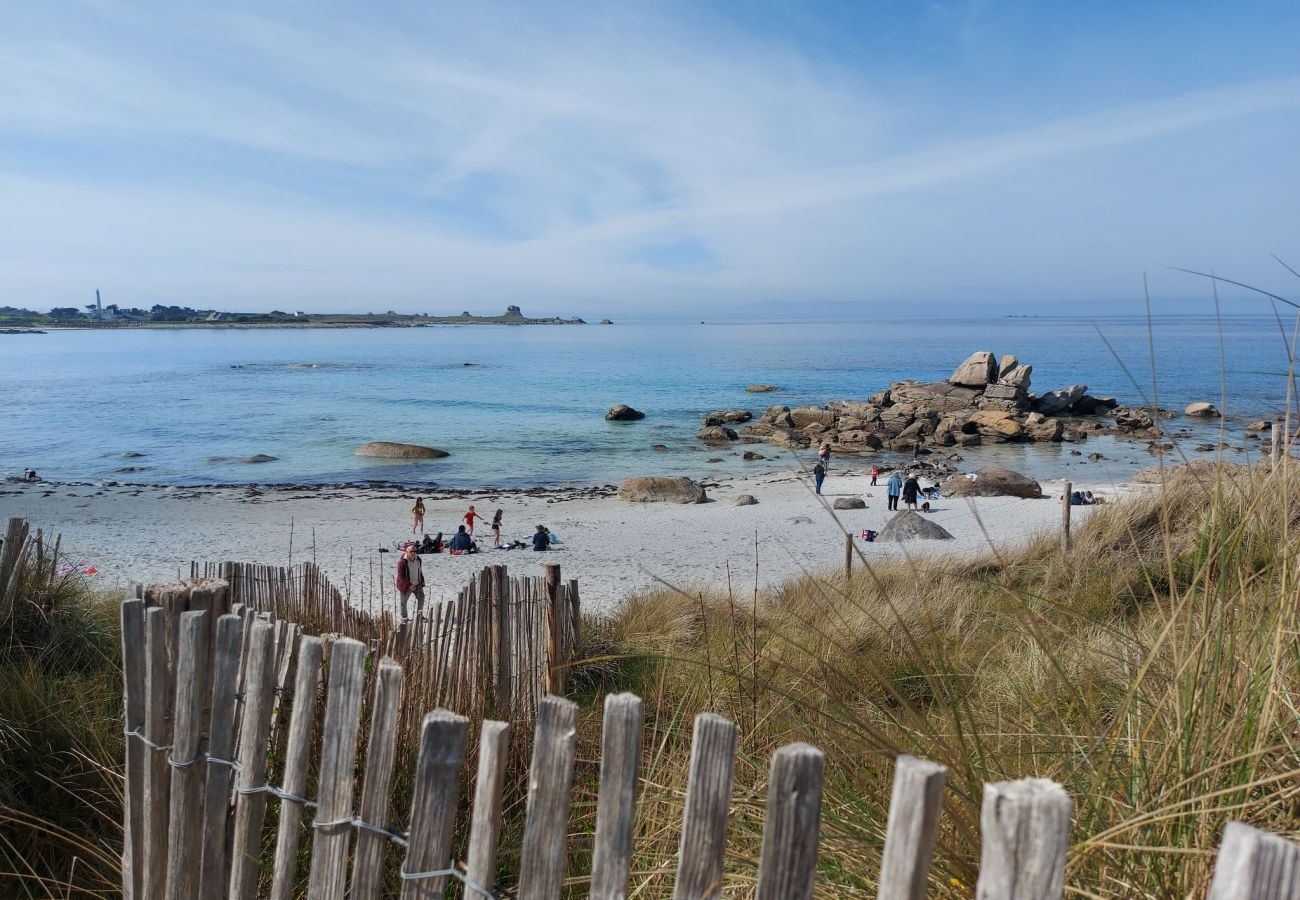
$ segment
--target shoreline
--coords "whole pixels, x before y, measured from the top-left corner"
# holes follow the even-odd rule
[[[867,472],[871,463],[833,462],[821,499],[813,495],[808,477],[794,470],[702,480],[712,502],[687,505],[624,502],[608,487],[426,493],[426,533],[450,535],[470,501],[489,520],[497,507],[505,510],[504,540],[528,540],[536,524],[545,524],[561,538],[555,553],[494,550],[456,557],[443,554],[424,556],[429,602],[451,598],[484,565],[499,564],[530,572],[544,563],[561,563],[565,578],[578,578],[586,611],[608,612],[624,598],[669,584],[688,591],[701,588],[769,591],[788,579],[843,566],[843,531],[880,530],[888,519],[884,481],[872,489]],[[282,566],[311,559],[357,604],[392,606],[396,542],[411,537],[410,494],[395,488],[180,488],[34,483],[5,485],[0,497],[0,518],[23,516],[50,535],[61,534],[65,562],[95,569],[95,583],[106,589],[125,587],[129,581],[167,580],[188,572],[189,562],[233,560]],[[868,560],[896,557],[968,555],[1023,541],[1059,528],[1061,479],[1040,479],[1045,499],[998,497],[940,501],[928,516],[953,534],[954,541],[893,544],[854,542]],[[1149,489],[1098,469],[1088,479],[1070,476],[1076,490],[1090,490],[1110,502]],[[861,496],[867,508],[828,512],[833,499]],[[734,506],[731,502],[742,493],[756,497],[756,506]],[[1084,522],[1094,507],[1076,507],[1076,522]],[[479,523],[478,538],[491,535],[484,522]]]

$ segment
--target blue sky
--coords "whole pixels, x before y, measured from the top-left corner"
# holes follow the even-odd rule
[[[1144,271],[1162,308],[1204,310],[1209,286],[1168,266],[1203,268],[1294,296],[1300,287],[1268,254],[1300,264],[1300,3],[803,2],[671,3],[133,3],[53,1],[9,6],[0,50],[0,306],[87,303],[96,287],[121,305],[169,303],[244,309],[495,311],[516,302],[530,312],[635,317],[1013,312],[1138,311]],[[1257,311],[1257,302],[1229,292],[1234,309]]]

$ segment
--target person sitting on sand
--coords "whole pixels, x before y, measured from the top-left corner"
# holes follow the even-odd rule
[[[420,555],[442,552],[442,536],[439,532],[437,539],[431,538],[426,532],[417,550]]]
[[[472,553],[477,552],[477,548],[473,541],[471,536],[467,531],[465,525],[459,525],[457,534],[453,536],[450,547],[453,552],[464,553]]]
[[[551,543],[548,529],[544,525],[538,524],[532,539],[533,551],[548,551]]]
[[[399,594],[401,615],[403,619],[409,618],[408,599],[413,593],[416,598],[418,616],[422,611],[425,598],[424,588],[425,584],[420,560],[416,552],[416,545],[411,541],[405,546],[397,564],[396,577],[396,588]]]
[[[920,492],[920,485],[917,477],[914,473],[909,473],[902,486],[902,499],[908,510],[917,511],[918,500],[918,496]]]

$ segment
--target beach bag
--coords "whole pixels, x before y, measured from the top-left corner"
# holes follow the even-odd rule
[[[861,540],[868,542],[874,542],[878,534],[875,530],[863,529],[861,533]]]

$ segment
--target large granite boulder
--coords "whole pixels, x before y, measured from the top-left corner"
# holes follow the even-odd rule
[[[943,496],[956,497],[970,496],[975,497],[1008,496],[1027,498],[1039,498],[1043,496],[1041,486],[1033,479],[1011,470],[999,467],[989,467],[978,471],[970,475],[955,475],[943,482],[942,489]]]
[[[733,430],[729,428],[718,426],[706,426],[697,433],[697,438],[706,443],[727,443],[738,439],[737,433]]]
[[[1035,406],[1036,410],[1045,415],[1053,415],[1065,412],[1083,397],[1087,390],[1087,385],[1077,384],[1060,390],[1048,392],[1039,398]]]
[[[838,510],[848,510],[865,509],[867,505],[861,498],[853,497],[840,497],[833,501],[833,509]]]
[[[1116,407],[1113,411],[1114,418],[1118,428],[1125,431],[1144,431],[1154,429],[1155,425],[1153,418],[1147,410],[1139,408]]]
[[[687,504],[696,504],[706,502],[708,498],[703,486],[688,477],[647,476],[628,479],[621,486],[618,492],[619,499],[635,503],[656,502]]]
[[[897,513],[885,526],[876,537],[876,542],[908,542],[918,540],[953,540],[954,536],[940,525],[916,512],[908,510]]]
[[[418,445],[381,441],[365,443],[354,452],[357,457],[416,460],[438,459],[448,457],[448,452],[435,448]]]
[[[1187,417],[1210,418],[1220,418],[1221,414],[1214,405],[1207,402],[1196,402],[1190,404],[1185,408],[1184,413]]]
[[[771,433],[770,442],[774,445],[791,449],[805,449],[811,444],[811,440],[804,434],[790,429],[776,429]]]
[[[996,381],[998,374],[998,362],[992,353],[987,351],[980,351],[972,354],[956,369],[948,381],[955,385],[980,388]]]
[[[1025,426],[1025,436],[1032,441],[1041,442],[1056,442],[1062,440],[1064,428],[1060,420],[1053,418],[1045,418],[1034,424]]]
[[[943,413],[960,411],[972,407],[980,395],[979,389],[945,382],[937,383],[903,383],[891,389],[890,393],[895,403],[906,403],[916,407]]]
[[[636,421],[646,418],[644,413],[625,404],[617,404],[610,408],[605,415],[605,419],[609,421]]]
[[[1032,369],[1032,365],[1015,365],[1010,369],[999,373],[998,384],[1021,388],[1022,391],[1029,391]]]
[[[829,427],[835,424],[836,414],[830,410],[813,407],[799,407],[789,411],[789,415],[796,428],[804,428],[814,423]]]
[[[998,381],[1003,381],[1006,375],[1018,367],[1018,360],[1014,355],[1009,354],[1001,356],[998,366]]]

